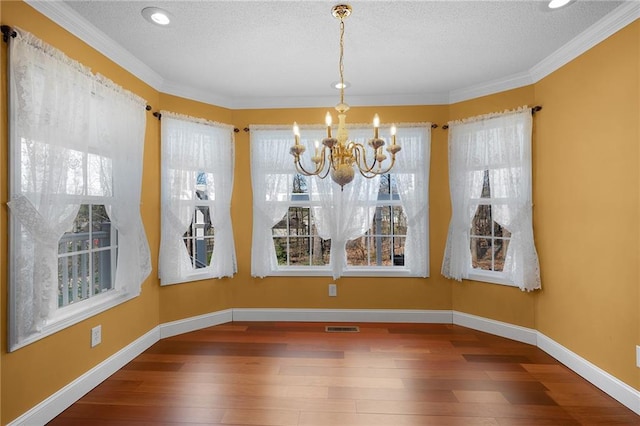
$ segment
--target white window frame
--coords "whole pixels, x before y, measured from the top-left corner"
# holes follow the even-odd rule
[[[427,208],[426,215],[422,219],[425,223],[425,233],[420,238],[424,240],[425,252],[420,255],[427,257],[427,269],[424,276],[412,273],[406,262],[402,266],[388,265],[382,265],[356,266],[348,265],[342,270],[340,275],[346,277],[407,277],[428,276],[429,238],[429,221]],[[294,177],[297,173],[293,165],[288,149],[294,142],[293,135],[289,128],[277,126],[252,126],[252,153],[263,140],[269,140],[269,130],[274,131],[274,139],[279,139],[279,143],[286,144],[287,150],[286,157],[282,158],[281,167],[278,171],[266,169],[261,171],[265,173],[288,174],[289,182],[293,182]],[[274,266],[272,261],[272,268],[263,276],[331,276],[333,272],[331,263],[321,266],[279,266]],[[403,128],[419,127],[427,129],[427,135],[426,140],[422,140],[426,154],[422,165],[415,170],[402,172],[406,173],[426,173],[426,187],[421,189],[426,192],[428,200],[428,179],[430,143],[430,123],[420,123],[416,124],[398,124],[398,140],[400,140]],[[283,199],[284,194],[280,194],[279,201],[271,202],[283,203],[290,207],[294,206],[311,207],[319,206],[316,202],[311,200],[303,202],[291,200],[291,190],[286,194],[287,200]],[[311,126],[300,126],[308,140],[321,139],[324,131]],[[390,200],[382,200],[378,199],[372,202],[372,206],[402,205],[401,199],[395,200],[392,196]],[[256,173],[256,168],[252,166],[252,179],[262,179],[261,175]],[[289,139],[281,140],[281,135],[290,133]],[[364,126],[349,128],[352,133],[354,129],[364,130]],[[256,154],[252,158],[252,162],[261,160]],[[396,158],[407,153],[400,151]],[[391,175],[396,172],[397,168],[390,170]],[[320,179],[317,177],[307,177],[307,179]],[[258,195],[254,187],[254,198]],[[252,256],[256,255],[255,251],[252,251]],[[254,228],[256,223],[254,216]],[[254,214],[256,208],[254,203]],[[405,235],[405,244],[407,240]]]

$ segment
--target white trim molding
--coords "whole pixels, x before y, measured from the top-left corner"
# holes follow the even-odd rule
[[[461,312],[453,311],[452,315],[454,324],[481,331],[502,337],[536,346],[537,344],[537,332],[536,330],[515,325]]]
[[[227,309],[225,310],[219,311],[197,316],[162,324],[159,327],[159,338],[162,339],[194,331],[213,326],[227,323],[233,321],[233,309]]]
[[[640,392],[583,358],[553,340],[542,333],[538,332],[538,347],[610,396],[636,413],[640,416]]]
[[[445,310],[393,310],[381,309],[377,310],[365,309],[296,309],[286,308],[280,309],[250,308],[233,308],[233,321],[282,321],[305,322],[365,322],[414,323],[441,323],[448,324],[452,323],[451,311]]]
[[[218,311],[207,314],[162,324],[154,328],[147,333],[61,389],[7,425],[10,426],[27,426],[47,423],[107,378],[161,339],[204,328],[236,321],[342,322],[430,323],[454,324],[536,346],[636,413],[640,416],[640,392],[536,330],[465,313],[447,310],[328,309],[254,308],[237,308]]]
[[[10,426],[22,426],[43,425],[50,421],[90,391],[158,341],[160,337],[158,326],[153,329],[68,384],[8,424]]]

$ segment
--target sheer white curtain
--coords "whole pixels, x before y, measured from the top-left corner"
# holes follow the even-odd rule
[[[333,279],[338,279],[347,268],[346,242],[364,235],[370,228],[376,209],[375,201],[378,195],[380,180],[379,176],[368,179],[357,173],[352,181],[342,189],[339,185],[332,181],[330,177],[323,179],[311,178],[311,200],[319,202],[319,206],[312,209],[318,234],[322,238],[331,240],[330,262]]]
[[[532,222],[531,137],[532,120],[530,108],[521,108],[516,111],[473,118],[468,120],[449,123],[449,167],[452,204],[452,215],[442,269],[443,276],[459,280],[467,277],[471,266],[469,243],[471,222],[477,206],[471,200],[479,198],[482,191],[484,170],[489,170],[493,219],[511,232],[511,240],[508,246],[503,271],[504,276],[524,290],[529,291],[540,288],[539,262],[534,243]]]
[[[9,110],[11,181],[9,202],[11,231],[9,346],[13,350],[45,335],[44,328],[50,325],[58,305],[58,243],[61,237],[72,225],[80,205],[98,199],[106,204],[115,223],[117,216],[124,233],[119,249],[127,253],[127,235],[131,232],[135,234],[137,265],[124,266],[115,284],[121,294],[138,294],[141,282],[148,275],[150,264],[146,239],[139,216],[140,179],[121,183],[112,176],[123,168],[133,169],[128,174],[142,174],[141,156],[131,154],[137,150],[141,152],[144,141],[144,101],[130,93],[126,93],[105,79],[93,76],[89,70],[27,32],[19,31],[16,38],[10,38],[9,59]],[[137,214],[140,227],[128,225],[121,207],[125,204]],[[137,192],[137,197],[129,197],[120,202],[111,196],[114,191],[126,191]],[[118,271],[128,262],[121,256],[118,260]],[[135,112],[130,108],[133,104],[139,109]]]
[[[237,270],[230,206],[233,183],[234,153],[233,138],[233,130],[231,126],[168,112],[162,110],[162,212],[161,243],[159,261],[159,273],[163,285],[189,281],[197,279],[231,277]],[[207,267],[198,270],[193,267],[182,237],[189,228],[197,205],[209,207],[211,221],[215,231],[215,241],[210,263]],[[199,200],[196,194],[196,184],[201,173],[206,177],[206,183],[203,187],[207,195],[206,200]]]
[[[407,220],[407,235],[405,245],[405,264],[413,276],[428,277],[429,273],[429,181],[430,159],[431,123],[421,123],[420,125],[410,126],[399,126],[397,130],[397,140],[403,150],[396,156],[396,164],[393,170],[398,191]]]
[[[277,269],[277,259],[272,234],[272,227],[278,223],[288,210],[290,203],[290,193],[289,189],[296,172],[289,150],[294,141],[291,129],[250,126],[251,156],[251,173],[253,193],[253,223],[251,269],[251,276],[262,278],[269,275],[273,271]]]
[[[21,233],[15,236],[14,251],[11,256],[13,277],[10,289],[11,301],[10,342],[14,345],[38,333],[57,305],[57,247],[59,239],[74,220],[80,205],[80,201],[68,202],[73,196],[82,194],[86,185],[84,168],[79,154],[87,150],[89,135],[89,107],[91,94],[92,78],[88,69],[43,44],[31,34],[19,31],[16,38],[10,39],[9,60],[9,100],[10,155],[13,159],[11,198],[9,205],[12,222],[19,224]],[[67,200],[62,199],[61,195],[69,196]]]
[[[140,213],[142,182],[142,170],[146,124],[146,101],[114,84],[105,78],[98,76],[93,88],[93,122],[97,125],[91,141],[91,151],[103,153],[102,158],[109,159],[110,167],[101,167],[98,174],[106,184],[112,183],[113,187],[110,193],[112,204],[107,206],[109,215],[118,232],[118,251],[115,286],[119,290],[131,296],[140,294],[142,282],[150,275],[152,269],[148,242]]]
[[[324,239],[331,239],[330,263],[333,279],[338,279],[346,269],[347,265],[346,243],[365,234],[370,228],[375,212],[380,183],[380,176],[370,179],[366,178],[356,171],[353,181],[342,188],[329,177],[323,179],[311,178],[311,200],[318,202],[319,206],[312,209],[319,236]],[[350,140],[366,145],[371,136],[371,129],[357,128],[349,130]],[[321,133],[317,135],[309,135],[320,140],[326,136]]]

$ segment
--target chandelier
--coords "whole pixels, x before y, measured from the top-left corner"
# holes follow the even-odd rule
[[[340,21],[340,46],[339,65],[340,81],[339,85],[340,93],[340,101],[335,108],[338,113],[338,126],[336,137],[332,137],[332,116],[328,111],[325,120],[327,128],[327,137],[322,140],[322,148],[319,142],[315,140],[315,154],[310,158],[315,167],[312,171],[306,170],[301,162],[301,157],[307,148],[300,143],[300,133],[298,125],[294,121],[293,130],[295,143],[290,149],[298,173],[307,176],[317,176],[322,179],[326,178],[330,173],[333,181],[340,185],[342,189],[355,178],[355,166],[365,178],[371,178],[389,172],[395,163],[395,154],[402,149],[396,142],[396,127],[392,124],[390,131],[392,142],[385,150],[391,155],[389,165],[383,169],[381,164],[388,158],[383,152],[384,140],[379,137],[380,120],[376,113],[373,122],[373,138],[367,142],[371,149],[372,160],[367,160],[367,150],[363,144],[349,140],[348,132],[346,128],[346,113],[350,108],[344,101],[344,68],[343,64],[344,50],[344,19],[351,15],[352,9],[350,5],[337,5],[332,8],[332,15]]]

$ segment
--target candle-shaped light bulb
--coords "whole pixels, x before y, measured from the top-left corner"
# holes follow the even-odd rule
[[[293,127],[293,132],[296,144],[299,144],[299,139],[300,135],[299,128],[296,122],[294,122]]]
[[[374,133],[374,138],[376,139],[379,137],[378,132],[380,121],[378,114],[375,114],[373,119]]]
[[[327,137],[330,138],[331,138],[331,131],[332,117],[330,113],[328,111],[325,117],[325,121],[327,128]]]
[[[319,148],[320,144],[318,140],[316,140],[314,141],[315,149],[315,155],[318,156],[319,154]]]
[[[396,143],[396,134],[397,130],[395,124],[392,124],[391,128],[390,129],[390,133],[392,137],[392,144],[395,145]]]

